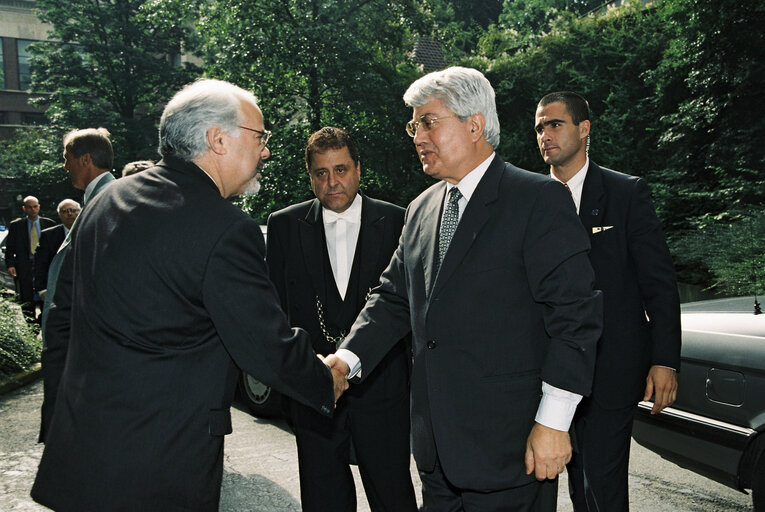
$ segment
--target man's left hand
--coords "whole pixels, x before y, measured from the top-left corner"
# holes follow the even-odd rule
[[[525,457],[526,473],[531,475],[532,471],[538,480],[554,479],[565,469],[565,465],[571,460],[572,448],[568,432],[556,430],[537,423],[535,423],[528,438]]]
[[[653,365],[650,369],[646,381],[646,386],[643,400],[648,400],[654,395],[654,404],[650,414],[657,414],[666,407],[675,402],[678,386],[676,372],[674,369],[662,366]]]

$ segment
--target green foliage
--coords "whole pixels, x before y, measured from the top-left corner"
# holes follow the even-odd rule
[[[765,4],[757,0],[722,0],[715,2],[696,0],[673,0],[662,3],[656,14],[664,26],[669,39],[660,65],[646,74],[655,88],[655,105],[666,114],[661,119],[659,144],[667,158],[668,173],[666,180],[674,189],[664,205],[673,230],[689,229],[706,216],[726,218],[742,210],[765,203],[765,146],[762,142],[765,131],[765,119],[760,113],[765,111],[765,33],[751,29],[750,20],[765,16]]]
[[[658,136],[653,128],[657,123],[656,114],[648,106],[653,91],[645,82],[640,70],[650,69],[658,64],[666,40],[657,19],[645,15],[639,7],[634,6],[595,17],[577,17],[570,13],[557,17],[549,34],[539,38],[527,49],[510,53],[493,53],[492,47],[481,47],[481,54],[466,63],[484,70],[495,88],[502,133],[499,153],[521,167],[542,172],[547,172],[538,150],[533,125],[537,101],[547,93],[558,90],[573,90],[588,98],[592,112],[591,159],[630,174],[652,177],[653,170],[663,165],[663,157],[656,150]],[[495,28],[487,37],[495,39],[509,31]]]
[[[200,70],[189,64],[179,66],[176,61],[182,49],[188,52],[193,49],[195,38],[188,20],[195,15],[195,2],[190,0],[120,0],[116,1],[98,0],[40,0],[36,2],[39,19],[54,26],[49,35],[52,41],[32,44],[32,87],[35,92],[49,92],[38,99],[38,104],[47,107],[46,113],[52,125],[64,131],[73,128],[104,126],[112,133],[117,165],[141,158],[156,158],[156,125],[163,106],[174,91],[197,76]]]
[[[27,325],[20,310],[19,306],[4,297],[0,296],[0,380],[4,380],[20,372],[30,368],[33,364],[40,361],[42,347],[42,343]]]
[[[364,191],[370,195],[404,204],[423,188],[424,179],[403,127],[410,116],[401,99],[404,90],[418,73],[407,57],[414,44],[413,28],[423,16],[413,0],[388,1],[383,9],[378,3],[366,0],[327,2],[316,0],[290,0],[277,3],[226,0],[205,4],[198,26],[199,33],[203,34],[207,75],[229,80],[256,93],[267,122],[271,124],[274,136],[269,146],[273,155],[264,172],[263,189],[257,197],[245,199],[245,206],[262,223],[269,212],[310,196],[303,158],[304,146],[309,134],[327,124],[346,128],[356,138],[361,154]]]
[[[705,283],[712,282],[707,288],[730,295],[750,295],[756,293],[762,296],[765,286],[765,209],[761,208],[744,212],[728,213],[725,218],[715,218],[708,214],[696,229],[679,238],[676,244],[677,263],[687,273],[698,272]]]
[[[34,194],[41,202],[41,214],[49,217],[53,215],[60,200],[67,197],[80,201],[83,193],[74,189],[62,164],[62,133],[54,127],[44,126],[33,126],[16,130],[12,138],[0,142],[0,175],[13,178],[15,185],[21,195]]]

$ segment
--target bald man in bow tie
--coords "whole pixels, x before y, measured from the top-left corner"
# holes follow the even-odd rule
[[[305,158],[311,186],[316,198],[273,213],[268,220],[267,260],[270,274],[292,327],[301,327],[310,333],[314,350],[321,355],[333,354],[365,303],[369,290],[376,286],[396,247],[403,225],[404,210],[398,206],[368,197],[358,191],[361,172],[358,149],[348,133],[339,128],[325,127],[311,135],[307,143]],[[409,424],[409,349],[404,338],[388,354],[378,373],[350,391],[339,401],[333,418],[324,418],[298,403],[290,402],[289,409],[298,449],[302,507],[304,511],[333,510],[356,511],[356,492],[349,464],[357,462],[371,511],[415,511],[416,503],[410,473]]]

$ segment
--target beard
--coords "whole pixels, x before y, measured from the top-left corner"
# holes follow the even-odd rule
[[[243,190],[242,195],[250,195],[254,196],[257,195],[261,188],[261,184],[259,180],[262,177],[261,172],[263,169],[265,164],[264,160],[260,160],[256,167],[256,172],[254,176],[246,183]]]
[[[257,195],[261,188],[261,184],[258,178],[259,174],[255,176],[245,184],[242,195],[253,195],[251,196]]]

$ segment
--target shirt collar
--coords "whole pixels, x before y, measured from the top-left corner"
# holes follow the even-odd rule
[[[109,174],[107,170],[99,175],[88,184],[84,192],[84,198],[83,203],[88,202],[98,182],[102,179],[105,174]]]
[[[468,203],[478,184],[484,175],[496,155],[494,151],[492,154],[474,169],[467,174],[455,185],[447,182],[447,197],[452,187],[456,186]]]
[[[565,184],[569,188],[578,213],[579,211],[582,194],[583,186],[589,166],[589,157],[587,157],[583,166],[568,182],[564,182],[558,178],[555,174],[551,172],[550,175],[555,180]]]
[[[361,195],[357,193],[353,201],[348,209],[341,213],[337,213],[322,206],[322,213],[323,221],[324,225],[336,222],[339,218],[351,223],[360,223],[361,219],[362,200]]]

